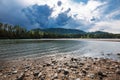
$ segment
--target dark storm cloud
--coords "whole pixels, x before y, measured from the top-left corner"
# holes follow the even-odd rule
[[[52,11],[52,7],[51,9],[48,5],[36,5],[38,4],[31,6],[24,9],[23,10],[23,11],[29,20],[30,20],[31,24],[39,24],[40,27],[45,27],[43,28],[48,27],[49,19],[50,16],[53,10]]]
[[[39,24],[39,27],[43,28],[56,27],[62,27],[69,24],[70,21],[74,19],[70,16],[68,16],[68,14],[71,10],[69,7],[66,11],[59,13],[57,17],[55,18],[50,17],[53,11],[54,10],[47,5],[34,5],[29,7],[28,7],[24,9],[23,10],[23,11],[29,20],[30,20],[31,24],[35,25],[33,24]]]
[[[61,0],[60,2],[59,0],[57,3],[58,6],[61,6],[62,4]]]
[[[69,23],[67,22],[72,18],[68,16],[66,12],[64,13],[60,13],[56,19],[57,24],[56,22],[56,24],[59,26],[63,26]]]
[[[0,0],[0,22],[11,24],[15,25],[19,25],[18,24],[25,27],[31,27],[28,25],[30,25],[29,21],[27,19],[24,14],[23,14],[21,10],[22,10],[23,6],[21,6],[18,2],[17,4],[17,0],[10,0],[12,1],[4,0]]]

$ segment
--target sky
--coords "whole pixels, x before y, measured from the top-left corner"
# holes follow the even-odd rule
[[[15,25],[19,25],[28,29],[39,28],[45,29],[46,28],[63,28],[76,29],[83,30],[88,32],[99,31],[103,31],[113,33],[120,33],[120,0],[0,0],[0,22]]]

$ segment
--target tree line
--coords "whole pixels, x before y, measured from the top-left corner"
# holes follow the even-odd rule
[[[26,28],[22,27],[21,27],[18,25],[13,26],[13,25],[6,24],[0,23],[0,39],[33,39],[48,38],[120,38],[120,34],[116,34],[101,32],[88,33],[82,34],[60,34],[49,32],[45,32],[38,29],[27,30]]]

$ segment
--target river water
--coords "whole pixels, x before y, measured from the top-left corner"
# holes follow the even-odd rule
[[[91,40],[89,40],[85,39],[87,40],[75,39],[70,39],[64,40],[66,39],[58,40],[60,39],[54,40],[48,40],[32,39],[19,39],[17,40],[0,40],[0,59],[11,59],[23,57],[39,57],[47,55],[52,55],[56,54],[54,55],[61,54],[68,54],[77,56],[94,57],[98,57],[111,58],[116,60],[120,60],[120,56],[117,55],[117,53],[120,53],[120,42],[101,41]]]

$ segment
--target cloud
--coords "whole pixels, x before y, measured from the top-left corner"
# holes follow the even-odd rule
[[[36,5],[31,6],[24,9],[23,10],[23,11],[27,17],[31,22],[33,24],[39,24],[39,27],[47,27],[48,25],[48,21],[50,20],[48,20],[53,10],[52,11],[52,7],[51,9],[48,5],[40,5],[40,6],[36,4]]]
[[[59,0],[57,3],[58,6],[61,6],[62,4],[61,0],[60,2]]]
[[[113,20],[109,21],[103,21],[95,23],[94,27],[91,28],[90,31],[99,31],[99,30],[112,33],[120,33],[120,26],[119,26],[120,24],[120,20]]]
[[[80,29],[86,31],[90,31],[101,30],[111,32],[109,31],[116,33],[120,32],[119,26],[120,26],[119,22],[120,20],[120,9],[119,4],[120,6],[120,0],[53,0],[13,0],[0,0],[0,22],[4,22],[9,23],[14,25],[19,24],[22,26],[26,26],[29,29],[38,27],[42,28],[59,27],[65,28]],[[116,25],[117,24],[119,25]]]
[[[118,5],[120,2],[119,0],[116,0],[114,3],[112,0],[108,0],[106,4],[107,5],[104,5],[101,9],[102,11],[101,16],[99,20],[95,22],[94,23],[88,31],[97,31],[97,30],[109,32],[114,33],[120,33],[120,7]]]

